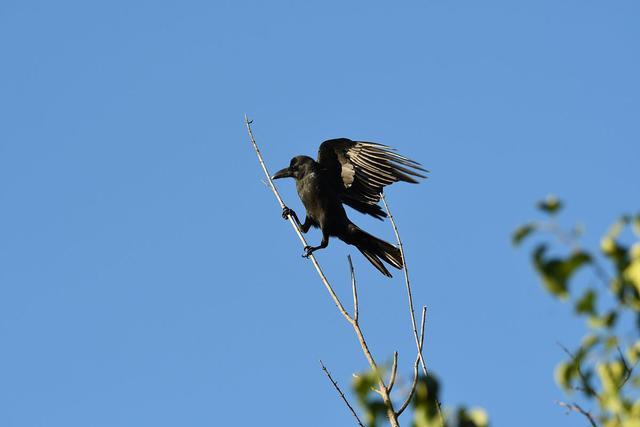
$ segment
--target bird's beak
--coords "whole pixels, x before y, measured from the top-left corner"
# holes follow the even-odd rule
[[[282,169],[274,174],[272,177],[273,180],[283,178],[289,177],[293,177],[293,175],[289,167],[286,168]]]

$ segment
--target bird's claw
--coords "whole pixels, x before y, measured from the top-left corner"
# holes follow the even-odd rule
[[[292,215],[293,210],[285,206],[283,209],[282,214],[282,218],[286,220],[291,215]]]
[[[313,248],[310,246],[305,246],[304,248],[304,252],[302,255],[303,258],[309,258],[309,257],[313,252]]]

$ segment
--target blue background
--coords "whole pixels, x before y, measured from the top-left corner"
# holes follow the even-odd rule
[[[431,169],[431,178],[418,186],[397,184],[387,190],[406,247],[417,305],[428,305],[425,360],[443,382],[443,404],[484,406],[496,426],[585,425],[583,417],[566,413],[553,402],[564,397],[553,381],[553,367],[565,357],[556,342],[574,347],[584,330],[569,307],[549,298],[533,275],[526,250],[513,250],[509,235],[517,225],[536,216],[533,203],[551,192],[567,199],[566,222],[581,221],[587,225],[586,243],[594,245],[617,215],[637,208],[640,123],[640,4],[634,1],[334,2],[255,1],[111,2],[4,0],[0,10],[0,426],[351,425],[353,420],[318,366],[322,358],[344,389],[366,364],[351,330],[330,300],[267,187],[242,124],[244,112],[254,119],[255,134],[272,173],[298,154],[314,155],[321,140],[343,136],[386,143]],[[414,350],[401,274],[388,281],[351,248],[334,240],[318,257],[346,304],[351,303],[346,254],[353,253],[360,286],[362,324],[376,358],[388,362],[394,350],[400,351],[401,390],[407,386]],[[353,221],[375,234],[393,241],[391,226],[352,212]],[[292,181],[277,182],[288,205],[302,212]],[[309,241],[318,242],[321,235],[313,230]]]

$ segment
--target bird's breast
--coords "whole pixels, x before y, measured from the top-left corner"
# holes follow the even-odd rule
[[[296,184],[298,194],[304,205],[307,210],[312,209],[320,204],[321,200],[323,197],[323,189],[316,174],[312,173],[299,180]]]
[[[332,217],[341,216],[339,211],[344,212],[342,205],[337,196],[329,184],[324,180],[322,174],[314,172],[306,176],[297,182],[297,189],[299,196],[303,203],[307,212],[307,215],[323,228],[323,224],[328,224],[332,221]]]

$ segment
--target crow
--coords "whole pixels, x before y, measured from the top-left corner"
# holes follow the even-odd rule
[[[408,158],[396,153],[394,149],[379,143],[355,141],[345,138],[326,140],[320,145],[317,161],[307,156],[301,155],[292,158],[289,166],[272,175],[273,180],[288,177],[295,178],[297,192],[306,210],[305,222],[301,224],[295,212],[285,206],[282,215],[286,219],[291,215],[300,226],[302,233],[307,233],[310,227],[320,227],[322,234],[322,240],[319,246],[305,246],[303,257],[309,257],[314,251],[328,247],[330,235],[336,237],[348,244],[353,245],[385,276],[392,277],[381,260],[398,269],[403,268],[403,260],[399,248],[364,231],[348,219],[343,204],[381,220],[387,216],[378,203],[384,187],[398,181],[417,183],[416,178],[427,178],[418,171],[429,172],[418,163]]]

